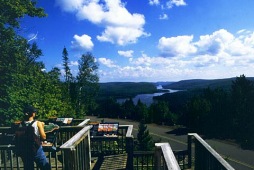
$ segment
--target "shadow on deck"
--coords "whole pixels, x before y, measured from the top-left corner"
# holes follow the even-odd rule
[[[126,154],[119,154],[117,155],[112,155],[100,157],[95,161],[94,167],[92,167],[92,170],[121,170],[125,170],[127,165],[127,161],[128,155]]]

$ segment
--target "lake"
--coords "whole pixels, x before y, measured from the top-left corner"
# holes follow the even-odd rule
[[[156,87],[157,89],[166,90],[167,90],[166,92],[162,92],[149,94],[140,94],[136,96],[133,98],[132,99],[135,105],[136,105],[139,99],[140,99],[140,101],[148,106],[149,106],[154,102],[153,97],[156,96],[160,96],[166,93],[172,93],[177,92],[180,90],[165,89],[160,85]],[[125,102],[125,101],[129,99],[130,98],[124,98],[120,99],[117,99],[117,102],[121,104]]]

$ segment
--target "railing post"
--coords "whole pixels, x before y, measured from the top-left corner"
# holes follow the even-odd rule
[[[127,164],[127,168],[128,170],[132,170],[133,168],[133,152],[134,148],[132,147],[134,147],[133,136],[128,136],[130,137],[126,137],[126,150],[128,154]]]
[[[188,168],[191,168],[192,164],[192,134],[189,133],[188,136]]]
[[[155,169],[161,169],[162,165],[161,164],[161,159],[162,151],[160,145],[159,146],[156,142],[155,146],[154,161],[154,165]]]
[[[64,150],[64,169],[67,170],[74,170],[78,169],[76,167],[76,157],[75,150]]]

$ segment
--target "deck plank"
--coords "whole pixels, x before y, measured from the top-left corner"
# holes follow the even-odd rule
[[[100,168],[100,170],[122,170],[126,169],[127,163],[127,154],[118,154],[116,155],[104,156],[104,158]]]

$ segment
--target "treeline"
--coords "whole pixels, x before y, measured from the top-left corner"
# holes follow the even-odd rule
[[[97,110],[92,113],[96,115],[99,117],[120,118],[125,119],[130,119],[138,121],[142,121],[145,123],[153,123],[169,125],[173,125],[177,123],[178,117],[178,115],[172,112],[171,111],[168,103],[164,101],[155,102],[149,106],[143,103],[139,100],[136,105],[134,103],[132,99],[128,99],[124,102],[122,104],[118,103],[116,99],[112,97],[110,97],[106,99],[99,102],[99,106]]]
[[[42,52],[35,43],[30,43],[23,37],[18,34],[22,29],[20,26],[20,22],[25,16],[34,17],[45,17],[46,15],[42,8],[36,8],[36,1],[28,1],[19,0],[15,1],[2,1],[0,5],[1,12],[0,13],[0,99],[0,126],[10,125],[13,121],[21,120],[23,115],[23,108],[27,105],[32,105],[38,109],[38,119],[45,119],[51,117],[72,117],[83,118],[86,113],[96,108],[95,99],[98,93],[98,83],[99,79],[97,75],[98,66],[92,54],[88,53],[82,55],[79,61],[78,72],[76,76],[72,76],[69,66],[68,56],[68,52],[66,48],[63,48],[62,54],[63,62],[63,69],[61,70],[56,67],[49,71],[45,71],[45,64],[37,60],[42,56]],[[64,80],[60,79],[61,75],[61,71],[64,71]]]
[[[191,130],[205,135],[208,137],[212,137],[228,139],[233,139],[237,141],[243,147],[254,148],[254,132],[253,134],[254,126],[254,86],[253,81],[248,80],[244,75],[239,76],[232,82],[231,89],[227,91],[220,88],[214,89],[206,88],[208,89],[203,90],[203,93],[192,98],[186,105],[186,113],[184,119],[187,126]]]
[[[111,82],[109,83],[99,83],[100,87],[99,94],[100,99],[104,99],[108,97],[109,96],[116,98],[129,98],[134,97],[139,94],[143,94],[159,92],[159,90],[157,90],[155,85],[154,83],[142,82]]]

